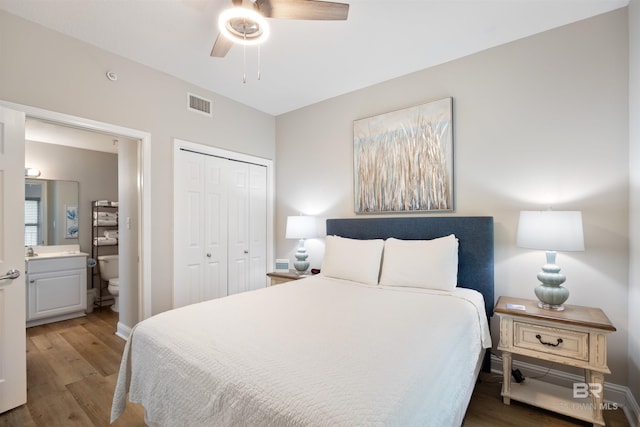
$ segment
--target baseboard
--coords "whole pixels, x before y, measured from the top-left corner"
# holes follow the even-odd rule
[[[629,404],[623,407],[626,417],[632,427],[640,427],[640,406],[631,392],[629,388],[627,388],[627,403]]]
[[[120,322],[118,322],[117,326],[117,330],[115,334],[126,341],[128,340],[131,333],[131,328],[127,326]]]
[[[605,402],[616,405],[617,410],[623,410],[626,417],[632,427],[640,427],[640,408],[630,389],[626,386],[605,382],[604,386],[605,394]],[[572,388],[574,383],[583,382],[584,378],[578,375],[525,362],[517,360],[513,360],[513,369],[520,369],[523,373],[525,377],[543,377],[537,379],[565,387]],[[502,361],[497,355],[491,354],[491,371],[502,376]]]

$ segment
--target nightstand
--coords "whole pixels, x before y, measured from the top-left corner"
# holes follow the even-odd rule
[[[499,297],[494,310],[500,316],[500,340],[497,348],[502,351],[503,367],[503,383],[502,390],[503,402],[508,405],[512,399],[593,423],[595,425],[606,425],[602,415],[604,386],[604,374],[610,373],[607,363],[607,335],[616,330],[602,310],[596,308],[567,305],[564,311],[557,311],[542,309],[537,306],[537,301],[510,297]],[[512,383],[512,354],[522,355],[584,369],[585,377],[584,383],[574,385],[571,389],[528,378],[522,383]],[[517,309],[512,306],[524,306],[524,309]]]
[[[270,286],[285,283],[291,281],[300,279],[305,278],[311,276],[308,274],[300,274],[295,270],[290,270],[287,272],[271,272],[266,274],[270,279]]]

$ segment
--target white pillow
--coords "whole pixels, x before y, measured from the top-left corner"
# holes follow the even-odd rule
[[[324,276],[359,282],[372,285],[376,285],[378,282],[382,252],[384,245],[384,240],[380,239],[366,240],[349,239],[336,236],[327,236],[325,242],[326,242],[325,253],[322,265],[321,272]]]
[[[380,281],[380,285],[413,287],[451,291],[457,286],[458,257],[458,240],[453,234],[448,236],[431,240],[399,240],[391,237],[385,241],[384,256]]]

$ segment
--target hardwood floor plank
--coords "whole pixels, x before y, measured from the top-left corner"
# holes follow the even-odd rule
[[[117,374],[105,377],[97,376],[89,377],[67,386],[85,412],[91,419],[94,426],[109,426],[109,421],[112,400],[117,378]],[[144,411],[142,406],[133,404],[128,401],[126,410],[113,426],[144,426]]]
[[[82,325],[85,328],[121,357],[126,343],[126,341],[115,334],[117,329],[113,321],[111,315],[109,319],[103,315],[103,317],[95,317],[90,321]],[[117,324],[117,317],[115,321]]]
[[[87,330],[86,325],[75,326],[59,333],[82,357],[86,361],[91,364],[98,373],[103,376],[107,376],[117,373],[119,369],[122,353],[114,350],[93,334]]]
[[[36,424],[32,418],[29,410],[27,405],[23,405],[23,406],[16,408],[13,410],[0,414],[0,427],[36,427]]]
[[[30,339],[38,349],[44,356],[49,366],[62,383],[66,385],[79,380],[89,375],[97,373],[96,369],[88,362],[56,331],[31,337]]]
[[[90,419],[71,393],[67,390],[53,392],[44,385],[30,389],[30,402],[28,396],[28,409],[36,425],[44,427],[57,426],[89,426],[93,425]]]

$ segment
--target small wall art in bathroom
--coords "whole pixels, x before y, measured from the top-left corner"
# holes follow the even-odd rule
[[[78,210],[78,206],[69,206],[65,205],[65,213],[66,211],[65,220],[65,238],[70,239],[77,239],[79,232]]]

